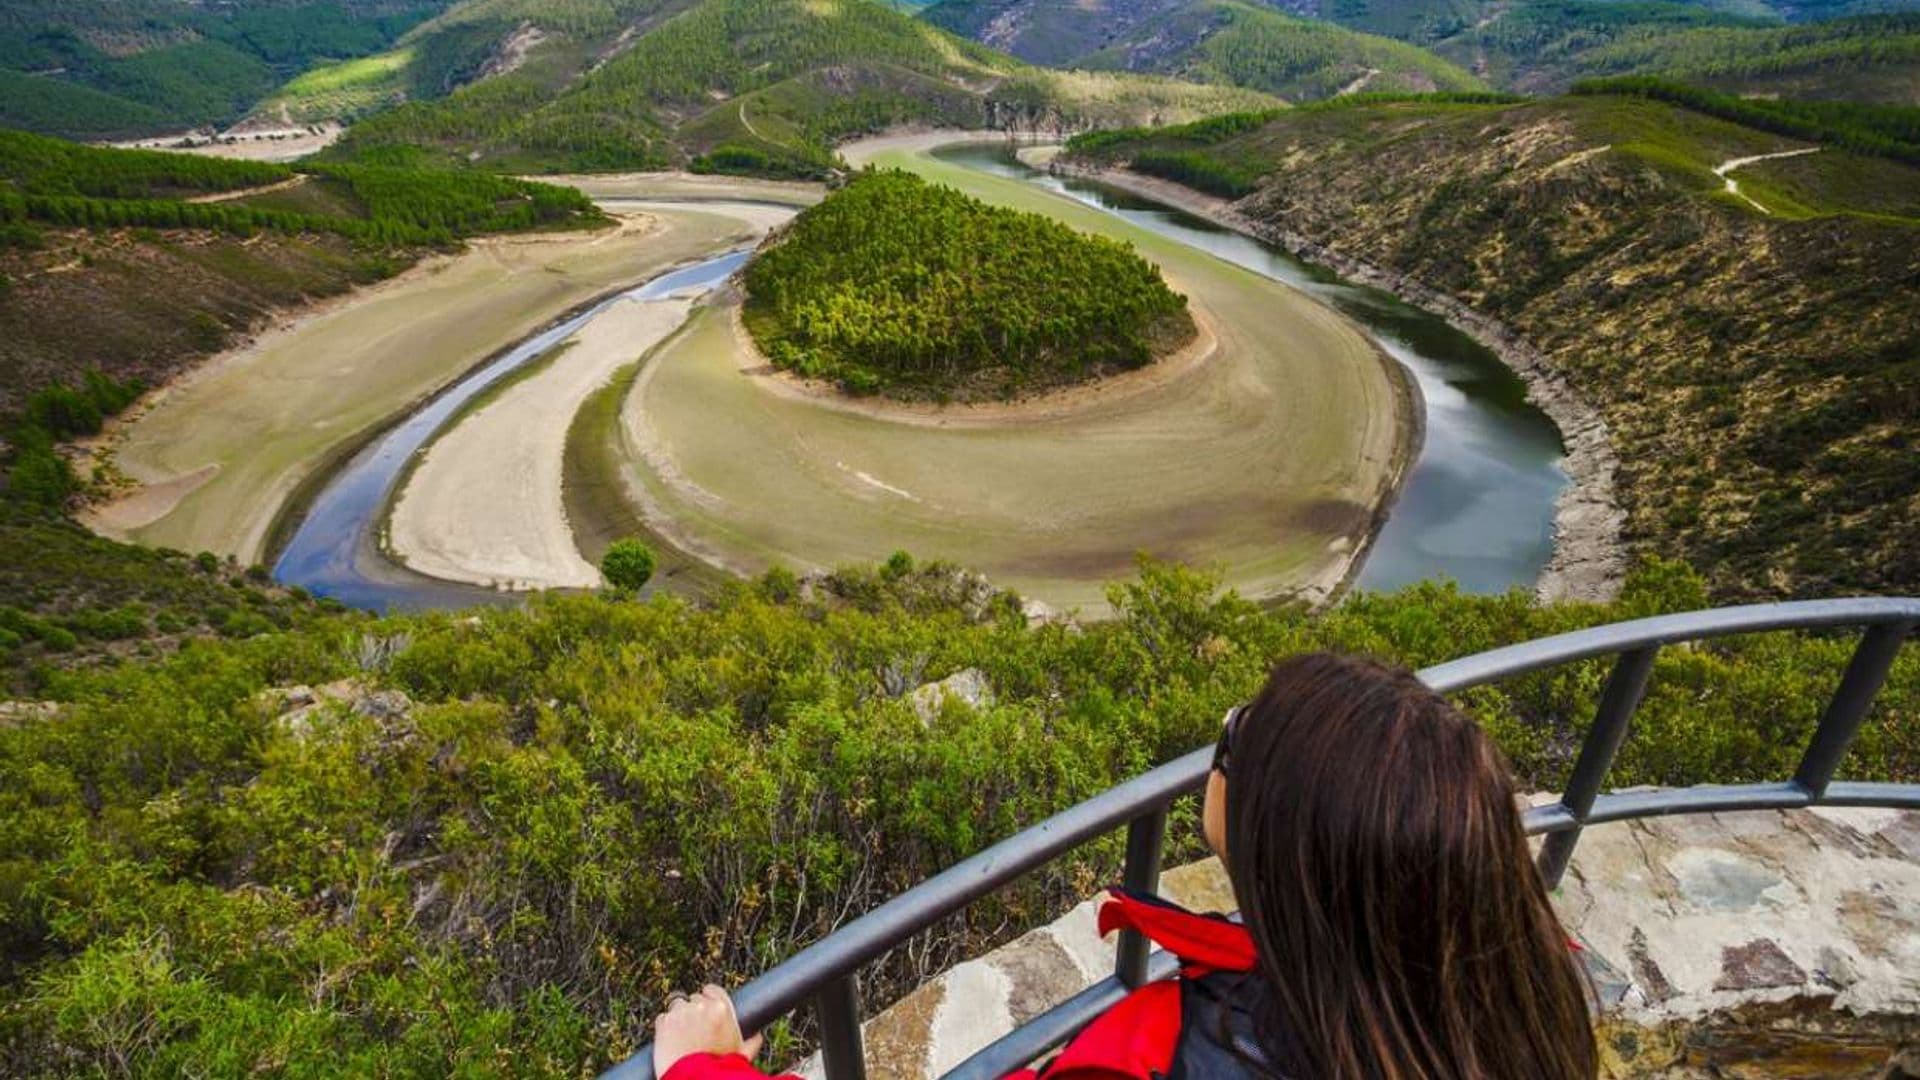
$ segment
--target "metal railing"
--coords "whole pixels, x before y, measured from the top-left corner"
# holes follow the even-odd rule
[[[1606,655],[1618,656],[1560,801],[1530,810],[1524,817],[1528,834],[1546,834],[1538,865],[1550,887],[1560,882],[1584,826],[1658,815],[1818,806],[1873,806],[1920,809],[1920,784],[1834,781],[1833,776],[1904,641],[1920,622],[1920,599],[1865,598],[1755,605],[1655,617],[1601,626],[1489,651],[1425,669],[1418,676],[1437,692],[1454,692],[1555,666]],[[1602,794],[1602,786],[1646,689],[1658,652],[1665,645],[1755,632],[1863,627],[1865,631],[1792,778],[1783,782],[1636,790]],[[1137,776],[982,851],[880,905],[762,975],[733,994],[742,1027],[753,1032],[811,1002],[816,1013],[824,1070],[828,1080],[865,1080],[857,973],[885,952],[976,900],[1123,824],[1127,829],[1124,884],[1148,891],[1157,885],[1169,803],[1202,787],[1211,765],[1210,746]],[[945,1074],[948,1078],[995,1080],[1058,1047],[1141,982],[1172,973],[1173,959],[1133,933],[1123,933],[1116,952],[1116,972],[998,1040]],[[602,1076],[619,1080],[653,1080],[650,1044]]]

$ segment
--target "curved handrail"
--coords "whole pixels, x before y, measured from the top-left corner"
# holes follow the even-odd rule
[[[1512,645],[1422,669],[1418,676],[1436,691],[1453,692],[1579,660],[1619,655],[1561,800],[1525,814],[1529,834],[1548,834],[1539,865],[1549,883],[1558,883],[1583,826],[1657,815],[1824,805],[1920,808],[1920,784],[1833,782],[1831,778],[1907,636],[1920,624],[1920,598],[1855,598],[1752,605],[1636,619]],[[1646,687],[1658,649],[1669,644],[1747,633],[1841,627],[1867,628],[1793,778],[1785,782],[1629,791],[1603,795],[1599,791]],[[966,858],[808,946],[733,994],[742,1027],[755,1031],[812,1000],[819,1012],[823,1061],[829,1080],[860,1080],[864,1075],[856,978],[859,969],[917,932],[1080,845],[1128,824],[1126,880],[1131,887],[1154,887],[1168,803],[1201,788],[1210,766],[1211,748],[1202,748],[1141,774]],[[1089,988],[977,1053],[946,1076],[992,1080],[1058,1046],[1142,980],[1163,974],[1171,959],[1123,936],[1116,975]],[[650,1044],[602,1075],[617,1080],[653,1080]]]

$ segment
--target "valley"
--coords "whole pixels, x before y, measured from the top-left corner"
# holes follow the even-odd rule
[[[1080,165],[1177,161],[1192,171],[1228,169],[1250,178],[1244,195],[1213,204],[1220,219],[1462,319],[1475,319],[1597,410],[1614,468],[1626,550],[1680,552],[1706,566],[1722,595],[1760,598],[1834,589],[1893,589],[1915,573],[1910,528],[1920,476],[1911,468],[1909,415],[1914,306],[1893,299],[1913,295],[1920,268],[1914,262],[1913,167],[1879,156],[1817,146],[1627,96],[1589,95],[1515,105],[1388,103],[1290,115],[1227,134],[1164,132],[1116,142],[1083,140]]]

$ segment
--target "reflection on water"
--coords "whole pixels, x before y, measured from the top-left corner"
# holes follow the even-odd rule
[[[1352,318],[1410,372],[1426,399],[1426,431],[1423,451],[1357,579],[1358,588],[1388,590],[1424,579],[1446,576],[1472,592],[1499,592],[1515,586],[1531,588],[1551,554],[1554,504],[1567,479],[1560,466],[1564,451],[1556,428],[1542,412],[1526,402],[1524,383],[1492,353],[1443,319],[1405,303],[1382,290],[1348,283],[1331,271],[1173,208],[1101,185],[1051,176],[1018,163],[1005,146],[973,144],[935,150],[941,160],[1041,186],[1309,293]]]
[[[530,337],[473,372],[366,446],[329,480],[314,501],[274,568],[275,579],[365,609],[458,607],[510,598],[493,590],[426,577],[389,562],[377,549],[375,533],[393,486],[409,460],[474,396],[567,339],[612,304],[629,299],[654,300],[711,289],[744,263],[750,252],[741,249],[660,275],[645,284],[599,302]]]

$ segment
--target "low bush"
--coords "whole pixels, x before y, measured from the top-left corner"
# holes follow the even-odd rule
[[[610,587],[620,592],[637,592],[652,578],[656,564],[655,552],[646,544],[638,539],[625,539],[613,542],[601,558],[602,575]]]

